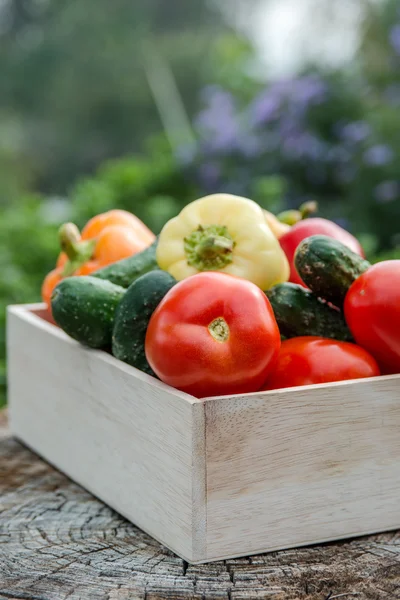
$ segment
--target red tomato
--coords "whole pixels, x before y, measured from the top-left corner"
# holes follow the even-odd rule
[[[380,374],[379,368],[374,358],[365,350],[354,344],[318,337],[304,336],[285,340],[282,344],[277,363],[274,370],[267,380],[262,389],[268,390],[362,378],[376,376]]]
[[[400,373],[400,259],[378,263],[372,266],[353,283],[346,296],[344,306],[345,317],[351,331],[357,343],[368,350],[376,359],[385,373]]]
[[[290,230],[279,239],[280,244],[288,259],[290,266],[290,282],[304,285],[295,268],[293,259],[298,246],[305,238],[315,235],[325,235],[341,242],[347,246],[354,252],[364,257],[363,249],[357,239],[348,232],[333,222],[322,218],[308,218],[295,224]]]
[[[163,299],[153,314],[149,323],[145,344],[146,357],[153,370],[165,383],[198,397],[244,393],[257,391],[268,375],[277,357],[280,346],[280,333],[270,303],[263,292],[251,282],[227,274],[214,272],[203,272],[183,280],[173,287]]]

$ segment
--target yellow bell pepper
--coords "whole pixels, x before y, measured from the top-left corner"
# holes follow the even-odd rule
[[[160,234],[156,254],[158,265],[178,280],[184,279],[201,271],[221,271],[250,280],[264,291],[275,285],[289,280],[289,264],[283,251],[267,223],[262,209],[252,200],[228,194],[219,193],[204,197],[187,205],[178,216],[167,222]]]

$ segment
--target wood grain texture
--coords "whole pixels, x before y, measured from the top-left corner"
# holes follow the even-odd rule
[[[204,444],[204,406],[191,397],[178,393],[172,393],[162,384],[105,353],[87,349],[72,340],[56,327],[37,316],[38,307],[11,307],[8,320],[8,362],[9,368],[11,427],[16,436],[80,484],[153,536],[189,560],[204,558],[205,536],[205,482],[203,469],[205,465]]]
[[[400,375],[355,382],[303,388],[206,401],[207,523],[207,559],[214,559],[303,545],[392,529],[400,527]]]
[[[330,544],[196,566],[190,566],[40,459],[12,438],[6,428],[5,412],[0,413],[0,599],[39,600],[275,600],[393,600],[400,597],[400,532],[358,539],[347,543]]]

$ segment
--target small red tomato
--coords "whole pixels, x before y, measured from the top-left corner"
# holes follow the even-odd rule
[[[151,367],[161,380],[174,387],[198,397],[245,393],[257,391],[265,380],[277,357],[280,346],[280,333],[270,303],[263,292],[255,285],[249,281],[219,272],[203,272],[183,280],[173,287],[163,299],[151,317],[147,331],[145,346],[146,357]]]
[[[262,388],[263,390],[267,390],[363,378],[376,376],[380,374],[379,368],[375,360],[367,351],[352,343],[335,341],[335,340],[311,336],[304,336],[285,340],[282,344],[277,363],[273,371]]]
[[[372,266],[353,283],[346,296],[344,306],[345,317],[351,331],[357,343],[368,350],[376,359],[385,373],[400,373],[400,260],[392,260],[379,263]]]
[[[294,266],[294,257],[296,249],[301,242],[308,237],[315,235],[324,235],[335,239],[341,242],[347,246],[354,252],[364,257],[363,249],[357,239],[347,231],[331,221],[321,218],[308,218],[293,225],[290,230],[279,239],[280,244],[288,259],[290,266],[290,282],[304,285]]]

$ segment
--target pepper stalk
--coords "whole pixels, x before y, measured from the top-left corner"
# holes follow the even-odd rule
[[[63,269],[62,276],[67,277],[76,272],[81,266],[92,258],[96,244],[96,240],[81,240],[81,235],[77,226],[73,223],[64,223],[59,230],[59,239],[61,250],[67,255],[68,259]]]

